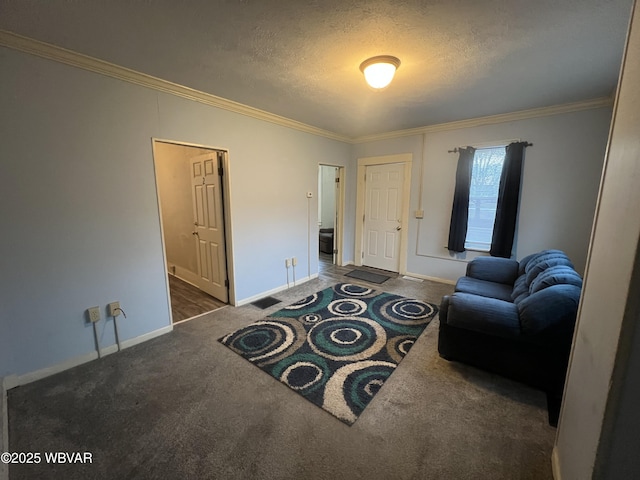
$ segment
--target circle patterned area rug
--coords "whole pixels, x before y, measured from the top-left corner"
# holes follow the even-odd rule
[[[429,303],[371,289],[360,285],[341,283],[303,299],[276,312],[264,319],[237,330],[223,337],[219,341],[292,389],[349,425],[353,424],[411,348],[414,342],[438,312],[437,306]]]

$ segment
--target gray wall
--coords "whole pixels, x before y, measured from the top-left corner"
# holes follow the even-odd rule
[[[580,272],[584,269],[602,165],[605,152],[611,108],[595,109],[470,128],[427,133],[423,138],[419,135],[360,144],[354,147],[354,158],[401,153],[413,153],[413,163],[407,272],[454,281],[464,274],[467,261],[478,255],[470,251],[452,258],[446,249],[457,162],[457,155],[447,151],[459,146],[482,144],[518,138],[534,143],[527,148],[524,165],[519,218],[514,251],[517,259],[546,248],[558,248],[566,251]],[[417,219],[411,214],[418,209],[424,209],[424,219]],[[421,167],[423,180],[420,185]]]
[[[132,339],[170,327],[151,138],[172,140],[229,150],[233,276],[236,301],[243,301],[286,286],[285,258],[298,257],[298,279],[317,273],[317,205],[318,165],[330,159],[332,164],[345,165],[345,217],[343,263],[354,261],[357,158],[408,152],[414,154],[410,210],[425,209],[424,220],[410,220],[408,272],[453,280],[464,272],[465,259],[450,259],[444,249],[453,190],[455,157],[445,151],[458,145],[519,137],[535,143],[527,152],[517,256],[551,246],[567,250],[579,268],[583,266],[610,113],[609,108],[437,133],[417,136],[351,145],[269,123],[1,47],[0,106],[3,137],[0,147],[2,161],[0,219],[6,227],[0,239],[3,273],[0,290],[5,348],[0,349],[0,376],[28,373],[83,357],[94,351],[93,333],[84,316],[85,308],[119,300],[129,317],[120,324],[122,340]],[[113,325],[101,321],[99,333],[102,346],[114,345]],[[317,192],[311,200],[306,199],[306,191]]]
[[[83,357],[94,352],[93,330],[84,317],[86,308],[119,300],[128,317],[119,323],[122,340],[132,339],[169,326],[169,313],[152,152],[152,137],[229,149],[230,164],[231,208],[236,301],[287,285],[284,258],[297,256],[299,279],[317,272],[317,199],[307,200],[306,191],[317,191],[318,164],[330,157],[335,164],[350,165],[350,145],[279,126],[1,47],[0,97],[1,129],[0,220],[4,226],[0,241],[3,273],[0,288],[3,339],[9,338],[9,345],[0,350],[0,377],[12,374],[20,375]],[[112,323],[101,321],[98,332],[103,347],[115,344]],[[348,210],[345,219],[348,231],[353,231],[353,217]]]
[[[608,154],[604,168],[576,331],[554,451],[554,467],[559,479],[623,479],[640,478],[640,459],[638,455],[638,432],[640,428],[640,337],[638,330],[640,319],[640,249],[640,216],[637,211],[640,204],[640,92],[640,12],[636,9],[632,21],[614,116]]]

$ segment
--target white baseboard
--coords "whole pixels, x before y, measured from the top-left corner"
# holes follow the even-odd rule
[[[8,432],[8,417],[7,394],[4,377],[0,377],[1,400],[0,398],[1,406],[1,410],[0,425],[1,429],[0,448],[0,452],[5,452],[9,451]],[[8,480],[8,464],[0,462],[0,480]]]
[[[436,282],[454,285],[456,284],[456,280],[445,279],[443,278],[424,275],[416,273],[407,272],[403,275],[405,275],[418,278]]]
[[[208,311],[179,321],[173,322],[174,326],[187,322],[203,317],[208,315],[214,311],[217,311],[221,309],[229,307],[231,305],[224,305],[212,311]]]
[[[551,458],[552,468],[552,472],[554,480],[561,480],[561,475],[560,468],[559,459],[556,446],[554,446],[552,452]]]
[[[129,348],[133,346],[147,341],[162,335],[169,333],[173,330],[173,325],[168,325],[168,326],[155,330],[131,339],[124,340],[121,344],[122,348]]]
[[[295,285],[293,285],[292,281],[290,285],[283,285],[268,291],[263,292],[259,294],[237,301],[236,306],[239,307],[260,299],[267,296],[272,295],[277,293],[288,289],[294,286],[300,285],[318,277],[318,272],[310,276],[301,278],[296,280]]]
[[[12,375],[5,378],[3,384],[6,390],[31,383],[77,366],[97,359],[98,355],[97,350],[65,361],[58,364],[35,371],[20,375]],[[134,338],[122,341],[121,344],[122,349],[130,347],[167,333],[173,330],[173,324]],[[118,352],[118,348],[117,344],[113,344],[106,347],[101,348],[101,353],[102,357]]]
[[[192,272],[185,268],[176,265],[170,264],[169,267],[169,274],[174,276],[197,288],[201,288],[197,284],[198,280],[198,276],[196,273]]]

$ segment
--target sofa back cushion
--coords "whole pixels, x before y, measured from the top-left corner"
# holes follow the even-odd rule
[[[542,252],[538,252],[540,253],[536,253],[528,255],[521,259],[519,263],[518,276],[520,276],[524,275],[527,264],[538,256],[542,254]]]
[[[522,273],[515,281],[513,290],[511,294],[511,298],[514,303],[518,303],[524,298],[529,295],[529,286],[526,282],[526,274]]]
[[[567,284],[582,288],[582,278],[573,269],[568,266],[562,265],[557,265],[548,268],[537,275],[537,276],[532,282],[529,288],[529,292],[532,294],[542,290],[552,285]]]
[[[526,283],[530,286],[540,273],[551,267],[558,266],[567,266],[573,269],[573,265],[567,256],[562,252],[553,251],[537,257],[529,262],[525,268],[526,279]]]
[[[555,249],[548,249],[526,256],[520,260],[519,265],[518,276],[523,275],[529,263],[535,263],[539,258],[549,254],[560,254],[565,255],[563,251]]]

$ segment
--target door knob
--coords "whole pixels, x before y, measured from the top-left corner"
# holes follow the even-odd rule
[[[398,231],[400,231],[402,227],[401,226],[397,226],[396,229]]]
[[[195,231],[191,233],[193,234],[191,235],[195,235],[198,236],[199,235],[197,231]]]

